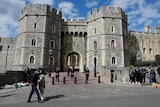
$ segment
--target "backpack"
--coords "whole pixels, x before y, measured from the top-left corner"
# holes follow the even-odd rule
[[[39,78],[39,86],[43,86],[45,89],[45,79],[44,75],[40,75]]]

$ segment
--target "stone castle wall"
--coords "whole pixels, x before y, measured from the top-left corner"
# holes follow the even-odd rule
[[[136,60],[149,61],[155,61],[155,56],[158,55],[159,55],[160,51],[159,45],[160,35],[158,27],[155,27],[155,32],[153,33],[151,33],[150,28],[148,25],[146,27],[145,25],[144,31],[146,32],[139,32],[131,31],[130,34],[130,46],[133,46],[130,49],[131,53],[134,54],[134,55],[136,59]]]
[[[14,53],[16,41],[16,38],[0,38],[0,60],[1,58],[0,63],[0,73],[3,73],[7,71],[8,70],[12,69],[13,64],[14,60]]]
[[[51,7],[46,4],[42,5],[38,4],[32,5],[30,4],[26,6],[21,11],[19,23],[19,28],[17,37],[15,40],[9,39],[1,39],[0,44],[3,48],[0,53],[0,59],[1,57],[0,66],[1,72],[6,71],[3,69],[10,70],[17,70],[21,71],[28,67],[35,68],[40,67],[44,67],[49,71],[49,59],[50,41],[53,40],[55,44],[52,54],[55,62],[52,66],[53,69],[57,66],[62,66],[67,67],[67,59],[69,55],[74,54],[78,55],[79,59],[79,67],[82,73],[84,65],[88,66],[92,72],[94,68],[94,57],[98,58],[97,59],[97,72],[105,74],[109,74],[110,67],[115,67],[116,69],[125,67],[127,62],[129,65],[131,54],[137,58],[135,59],[151,60],[155,60],[154,57],[155,55],[160,53],[159,45],[160,41],[160,27],[155,26],[155,34],[150,33],[150,29],[147,25],[145,28],[145,32],[143,33],[132,32],[128,35],[128,27],[127,16],[124,11],[120,8],[109,7],[103,6],[99,8],[94,9],[87,14],[87,20],[82,20],[72,19],[62,20],[62,13],[56,9]],[[35,64],[29,64],[29,58],[31,55],[35,56],[36,60]],[[36,46],[31,46],[31,42],[32,38],[36,40]],[[95,53],[94,45],[94,41],[98,42],[97,43],[97,48]],[[112,64],[112,57],[116,58],[115,65]],[[114,46],[110,46],[112,41],[114,41]],[[8,59],[7,61],[7,67],[6,64],[6,54]],[[7,47],[9,43],[9,49],[7,53]],[[146,53],[142,51],[145,47]]]

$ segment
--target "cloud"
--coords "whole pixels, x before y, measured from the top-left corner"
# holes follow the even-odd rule
[[[63,17],[68,18],[74,18],[78,16],[78,11],[75,7],[75,6],[72,2],[68,2],[64,1],[58,4],[58,9],[62,12],[63,16]]]
[[[160,1],[151,1],[153,2],[149,1],[148,2],[145,0],[115,0],[111,1],[110,5],[112,6],[121,7],[126,13],[128,15],[129,27],[130,28],[138,27],[148,23],[148,24],[153,25],[153,22],[155,22],[150,20],[156,20],[154,19],[160,18],[160,10],[158,10],[158,9],[160,2]]]
[[[17,35],[18,26],[19,22],[18,22],[20,14],[21,9],[25,7],[25,5],[30,3],[35,4],[46,4],[53,5],[54,1],[53,3],[54,0],[8,0],[10,1],[6,0],[1,0],[0,7],[0,18],[1,16],[0,24],[1,22],[0,27],[1,31],[0,32],[0,37],[7,37],[11,36],[12,37],[16,37]]]
[[[98,0],[86,0],[86,6],[87,8],[91,8],[98,5],[100,1]]]
[[[0,36],[2,37],[17,36],[18,20],[20,15],[20,11],[25,5],[25,1],[21,0],[10,0],[9,2],[6,0],[1,0],[0,7],[0,18],[1,16],[0,24],[1,22],[0,27],[1,31],[0,32]],[[10,30],[14,30],[12,29],[16,29],[15,31],[11,33]]]
[[[55,0],[26,0],[26,2],[33,4],[46,4],[53,5],[53,4]]]
[[[136,4],[140,1],[138,0],[112,0],[110,4],[111,6],[120,7],[125,10],[129,8],[135,8],[136,7],[135,3]]]

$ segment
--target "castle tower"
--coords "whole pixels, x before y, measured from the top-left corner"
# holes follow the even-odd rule
[[[127,36],[128,29],[127,28],[127,18],[125,14],[122,10],[121,8],[116,8],[110,7],[108,8],[104,6],[102,7],[99,8],[101,9],[95,9],[91,12],[88,13],[87,22],[88,28],[87,33],[88,31],[87,42],[87,65],[93,72],[93,68],[94,70],[96,65],[96,72],[105,73],[106,73],[107,69],[109,69],[112,67],[116,68],[119,67],[124,67],[125,63],[124,58],[124,47],[125,47],[123,43],[124,43],[125,37],[123,36]]]
[[[85,55],[86,49],[86,44],[87,28],[86,21],[82,20],[78,20],[74,19],[72,20],[68,19],[68,20],[63,22],[62,27],[62,33],[61,52],[61,61],[64,68],[67,69],[69,67],[70,67],[74,66],[75,70],[81,72],[85,71],[83,69],[83,68],[86,63],[86,53]]]
[[[50,67],[58,66],[59,65],[60,49],[60,38],[61,22],[62,16],[61,12],[57,12],[57,10],[53,8],[51,12],[50,10],[50,6],[46,5],[35,4],[33,7],[30,3],[23,9],[22,9],[19,22],[19,28],[16,46],[15,53],[14,65],[20,70],[24,70],[27,67],[34,69],[36,69],[39,67],[43,67],[47,69]]]
[[[150,26],[149,25],[145,25],[144,30],[145,33],[150,33]]]

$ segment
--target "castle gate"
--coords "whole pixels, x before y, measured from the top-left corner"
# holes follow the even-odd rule
[[[76,52],[72,52],[68,53],[68,54],[66,58],[66,65],[68,65],[70,67],[74,66],[75,70],[75,71],[79,71],[80,67],[80,55]]]

